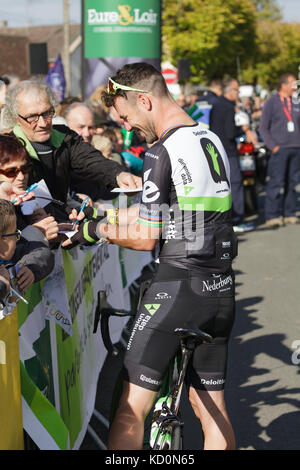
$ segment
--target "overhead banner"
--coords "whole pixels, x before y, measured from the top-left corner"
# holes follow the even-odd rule
[[[126,64],[141,61],[149,63],[160,70],[161,52],[161,0],[129,0],[125,2],[118,0],[82,0],[82,35],[83,39],[82,56],[82,94],[84,99],[88,99],[95,93],[94,100],[99,101],[98,91],[102,86],[107,84],[108,77],[113,75]]]
[[[85,58],[140,57],[151,58],[156,59],[160,57],[160,0],[144,0],[143,2],[136,0],[129,0],[126,4],[119,0],[85,0],[84,19],[84,46]]]

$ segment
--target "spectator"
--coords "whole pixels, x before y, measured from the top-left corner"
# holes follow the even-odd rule
[[[43,243],[35,241],[31,242],[21,237],[21,232],[17,230],[16,215],[14,205],[10,202],[2,199],[0,202],[0,262],[6,266],[17,264],[18,269],[16,269],[17,284],[18,288],[22,291],[26,290],[32,284],[39,281],[48,275],[52,270],[54,266],[54,254]]]
[[[208,90],[204,92],[203,96],[199,97],[200,98],[196,101],[206,101],[213,106],[217,101],[218,97],[222,96],[223,90],[223,83],[221,79],[211,79]]]
[[[0,136],[0,182],[8,182],[24,192],[28,186],[29,175],[32,169],[32,163],[28,153],[21,141],[17,139],[14,135]],[[42,241],[44,238],[49,241],[56,239],[58,231],[58,225],[54,218],[48,215],[44,210],[37,207],[32,211],[30,211],[32,215],[25,215],[25,206],[31,203],[25,202],[23,206],[16,208],[18,229],[24,230],[23,235],[29,240],[33,235]],[[32,224],[34,229],[24,228]],[[40,232],[40,237],[36,232]]]
[[[180,93],[177,98],[176,101],[178,105],[182,108],[185,108],[187,104],[186,102],[186,98],[184,94],[185,93]]]
[[[113,144],[112,158],[119,163],[125,168],[128,168],[130,172],[136,175],[140,175],[142,170],[143,162],[142,157],[145,152],[145,147],[141,145],[135,147],[131,146],[127,149],[124,145],[124,136],[123,132],[126,129],[121,129],[117,127],[113,127],[105,130],[103,136],[110,138]],[[138,138],[138,135],[135,136]]]
[[[105,158],[112,159],[112,152],[113,146],[112,142],[108,137],[101,135],[94,135],[92,139],[92,144],[97,150],[101,151],[101,152]]]
[[[84,103],[75,102],[65,109],[64,116],[66,120],[68,127],[82,137],[85,142],[90,143],[94,134],[94,117],[92,109]]]
[[[119,185],[124,188],[133,188],[142,186],[140,179],[129,173],[125,173],[120,165],[103,157],[100,152],[95,149],[74,132],[64,126],[53,126],[52,119],[57,102],[54,94],[48,85],[42,81],[33,80],[21,81],[21,82],[8,91],[6,104],[5,106],[12,121],[15,125],[13,131],[16,136],[23,139],[32,159],[33,169],[29,179],[29,184],[44,179],[53,198],[66,202],[70,184],[70,171],[72,170],[81,177],[93,181],[101,188],[111,189]],[[57,206],[47,207],[57,220],[66,221],[66,215],[63,211],[59,211]]]
[[[82,101],[79,97],[75,96],[71,96],[67,97],[57,105],[55,109],[56,115],[56,116],[60,116],[64,118],[65,118],[65,111],[71,104],[76,103],[81,103]]]
[[[94,108],[94,127],[93,132],[94,130],[94,135],[102,135],[106,129],[108,125],[108,121],[106,117],[102,116],[102,112],[101,114],[96,110]]]
[[[296,79],[294,75],[287,73],[280,77],[278,87],[278,92],[272,95],[266,102],[263,108],[259,128],[260,134],[267,148],[272,152],[268,164],[265,209],[266,225],[273,228],[281,226],[285,224],[295,224],[298,220],[296,216],[296,196],[295,187],[299,183],[300,163],[300,106],[298,100],[293,100],[292,97],[297,87]]]
[[[248,141],[255,141],[253,133],[248,126],[237,127],[235,123],[235,110],[239,94],[239,85],[237,80],[233,79],[228,79],[224,84],[224,90],[223,95],[218,98],[211,111],[210,118],[210,130],[216,133],[219,137],[223,144],[229,159],[232,197],[232,220],[235,232],[244,232],[254,229],[253,225],[244,223],[244,195],[243,180],[239,162],[239,158],[236,141],[237,137],[245,133]]]
[[[8,89],[14,86],[18,83],[20,82],[20,77],[18,75],[14,74],[6,74],[2,77],[7,80],[8,80]]]
[[[101,136],[106,137],[111,141],[112,145],[112,149],[111,158],[115,161],[119,163],[124,169],[124,171],[128,171],[128,169],[124,159],[122,156],[123,146],[123,136],[120,128],[114,127],[109,127],[104,130],[103,135]]]
[[[8,79],[4,77],[0,77],[0,110],[4,106],[6,98],[6,94],[8,89],[9,83],[10,83]]]

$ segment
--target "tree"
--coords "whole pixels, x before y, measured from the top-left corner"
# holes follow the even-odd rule
[[[243,80],[247,82],[257,82],[269,88],[273,88],[277,85],[278,77],[283,73],[288,72],[292,73],[298,78],[298,68],[300,64],[300,28],[298,24],[286,24],[277,22],[265,21],[257,23],[257,33],[256,54],[255,59],[251,65],[243,70]]]
[[[165,56],[171,57],[174,64],[181,58],[189,59],[191,66],[191,82],[198,83],[216,77],[227,75],[237,76],[237,58],[244,64],[250,64],[255,49],[256,33],[256,23],[257,15],[255,6],[252,0],[162,0],[162,18],[163,52]]]
[[[280,7],[277,4],[276,0],[254,0],[254,3],[256,7],[258,14],[258,19],[264,21],[264,20],[275,21],[281,21],[282,19],[282,15]]]

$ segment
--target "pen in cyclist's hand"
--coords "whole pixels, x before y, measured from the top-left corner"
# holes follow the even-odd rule
[[[81,212],[83,212],[87,205],[89,200],[91,199],[88,197],[87,197],[82,204],[79,211],[76,219],[74,223],[73,222],[73,226],[72,229],[74,230],[76,226],[77,223],[79,222],[78,217]]]
[[[23,195],[17,196],[21,198],[22,198],[26,196],[28,193],[32,191],[38,187],[38,183],[35,183],[33,184],[29,187],[28,187]],[[14,199],[12,202],[13,204],[17,202],[17,199]]]

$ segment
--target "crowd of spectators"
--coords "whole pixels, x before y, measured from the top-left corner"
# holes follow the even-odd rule
[[[131,189],[141,187],[140,177],[143,153],[146,149],[146,144],[131,133],[128,147],[128,136],[122,134],[122,120],[103,109],[100,103],[93,99],[84,103],[79,97],[70,97],[58,104],[55,94],[44,80],[38,78],[22,81],[16,80],[11,87],[9,78],[1,77],[0,84],[1,128],[0,133],[0,215],[1,220],[0,235],[0,281],[5,282],[7,296],[10,288],[9,281],[14,273],[18,289],[22,293],[33,283],[47,276],[53,268],[54,260],[53,250],[59,246],[72,226],[69,217],[74,208],[78,210],[87,199],[90,207],[101,207],[101,201],[113,199],[112,189],[118,186]],[[3,188],[11,188],[24,194],[31,185],[43,182],[50,196],[46,204],[39,205],[39,199],[19,200],[14,205],[8,191],[3,193]],[[140,163],[133,165],[127,156]]]

